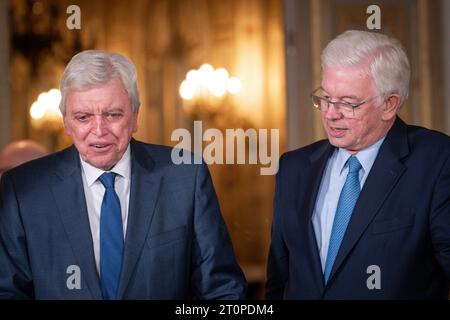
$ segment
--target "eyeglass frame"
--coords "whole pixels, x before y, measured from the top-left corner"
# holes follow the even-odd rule
[[[336,103],[342,104],[345,106],[347,106],[352,109],[353,116],[355,116],[355,110],[364,104],[373,100],[378,97],[383,95],[384,94],[380,94],[368,99],[366,99],[362,101],[357,103],[353,103],[347,102],[343,100],[339,100],[334,102],[322,96],[315,95],[315,93],[319,90],[323,90],[323,88],[321,87],[317,87],[310,95],[313,102],[313,105],[315,109],[323,111],[320,107],[320,103],[317,107],[314,103],[314,97],[320,100],[321,101],[326,101],[327,103],[327,110],[329,110],[329,105],[331,104],[335,105],[335,109],[336,107]],[[342,110],[339,108],[335,110]]]

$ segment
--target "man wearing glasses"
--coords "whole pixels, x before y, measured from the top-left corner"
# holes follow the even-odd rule
[[[329,43],[322,54],[322,85],[311,94],[313,105],[320,112],[328,139],[285,154],[281,157],[275,192],[274,212],[266,289],[266,299],[425,299],[448,298],[450,275],[450,140],[447,135],[419,127],[406,125],[397,115],[402,104],[409,94],[410,69],[408,59],[398,41],[381,34],[361,31],[347,31]]]

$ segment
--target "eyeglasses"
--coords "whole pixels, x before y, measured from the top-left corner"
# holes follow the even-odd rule
[[[339,100],[334,102],[328,97],[324,96],[322,88],[316,88],[311,94],[313,105],[316,109],[327,112],[331,104],[335,105],[334,106],[335,110],[343,114],[346,118],[351,118],[355,117],[355,109],[372,100],[380,96],[380,95],[356,103],[346,102],[348,101]]]

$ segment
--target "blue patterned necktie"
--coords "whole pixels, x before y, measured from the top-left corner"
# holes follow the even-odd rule
[[[114,189],[114,183],[116,174],[112,172],[105,172],[98,178],[105,188],[105,192],[101,206],[100,221],[100,276],[103,298],[108,300],[117,298],[117,290],[121,271],[124,243],[122,219],[120,201]]]
[[[333,223],[324,271],[324,275],[325,283],[327,283],[334,263],[347,227],[347,226],[360,193],[359,171],[362,166],[355,156],[351,156],[348,161],[349,171],[344,185],[341,191]]]

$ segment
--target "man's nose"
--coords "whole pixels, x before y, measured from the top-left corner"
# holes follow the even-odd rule
[[[330,103],[329,102],[327,111],[325,112],[325,116],[327,120],[334,120],[342,118],[343,116],[342,112],[338,109],[334,103]]]
[[[95,135],[100,136],[104,135],[106,132],[106,124],[107,126],[106,119],[102,116],[104,115],[95,115],[93,123],[93,127],[92,130]]]

